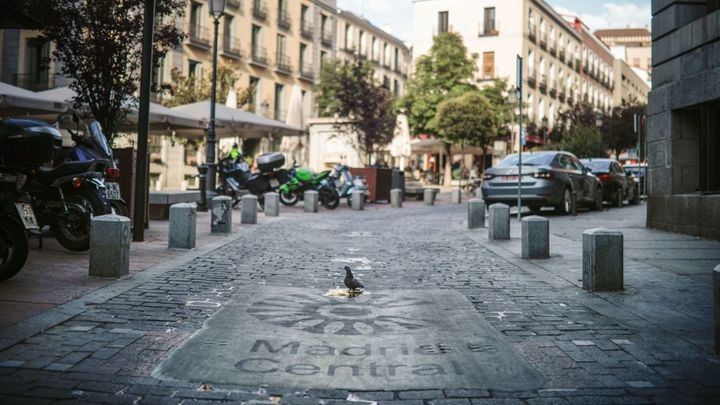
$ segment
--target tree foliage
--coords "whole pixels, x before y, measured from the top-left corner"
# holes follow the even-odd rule
[[[509,137],[511,133],[510,124],[511,126],[516,105],[509,102],[508,95],[509,91],[507,79],[496,79],[488,86],[481,88],[480,93],[486,98],[489,103],[490,108],[494,111],[497,122],[496,129],[496,138]]]
[[[596,127],[597,113],[589,103],[578,103],[571,108],[560,111],[557,115],[556,123],[550,135],[550,138],[553,143],[558,143],[562,142],[565,135],[574,132],[579,126]]]
[[[169,84],[163,86],[163,91],[170,96],[163,99],[163,105],[170,107],[206,100],[210,98],[212,91],[212,72],[208,72],[205,77],[199,78],[187,77],[181,74],[176,68],[171,71],[171,80]],[[223,104],[226,102],[229,91],[234,88],[238,80],[238,76],[232,68],[228,65],[220,64],[217,71],[217,78],[216,99],[218,103]],[[249,87],[237,93],[237,106],[241,107],[252,102],[256,89],[253,87]]]
[[[395,126],[395,116],[393,112],[393,106],[394,100],[389,91],[374,81],[372,65],[358,58],[348,63],[339,61],[325,62],[322,68],[316,96],[319,111],[321,116],[338,116],[344,118],[357,136],[352,141],[353,146],[359,153],[367,158],[369,162],[377,147],[383,146],[389,143],[392,139]]]
[[[480,91],[473,91],[445,101],[438,106],[436,119],[443,141],[452,144],[460,144],[476,146],[485,150],[490,143],[497,137],[498,125],[498,119],[496,111],[486,97]]]
[[[439,104],[446,100],[460,95],[471,90],[476,90],[477,86],[473,83],[473,78],[477,70],[477,54],[469,54],[460,35],[456,33],[443,33],[435,36],[430,52],[418,58],[412,79],[407,83],[405,96],[399,100],[398,106],[406,111],[410,127],[413,134],[438,134],[439,130],[436,119],[436,114]]]
[[[54,0],[27,0],[30,8],[36,12],[42,22],[41,29],[42,37],[54,43],[55,47],[52,58],[60,62],[61,73],[72,80],[70,86],[77,94],[75,101],[87,104],[101,125],[109,139],[113,138],[120,124],[135,101],[139,83],[144,19],[145,0],[104,0],[82,1]],[[184,14],[186,0],[157,0],[154,42],[154,56],[155,62],[169,50],[181,44],[184,35],[176,24]]]
[[[588,158],[607,157],[606,148],[599,131],[594,123],[590,125],[584,124],[576,126],[565,134],[560,144],[561,149],[573,153],[579,158]]]
[[[605,144],[608,148],[613,151],[616,157],[626,149],[637,146],[637,135],[634,130],[634,118],[635,114],[645,114],[646,110],[646,106],[633,102],[630,103],[626,102],[620,106],[614,107],[608,115],[604,118],[601,130],[602,137]]]

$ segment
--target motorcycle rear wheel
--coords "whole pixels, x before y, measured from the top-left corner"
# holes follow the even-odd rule
[[[339,206],[340,202],[340,198],[338,193],[336,189],[329,187],[324,187],[319,190],[319,198],[322,205],[327,209],[331,210],[335,209]]]
[[[53,220],[51,225],[51,229],[60,245],[71,251],[80,252],[89,250],[90,241],[90,229],[92,217],[107,214],[106,208],[97,191],[87,188],[78,188],[65,191],[65,202],[69,212],[60,216],[56,216]]]
[[[0,217],[0,280],[6,280],[12,277],[20,271],[26,262],[28,255],[28,241],[26,231],[15,221],[6,217]]]
[[[130,217],[129,209],[127,205],[124,201],[120,200],[108,200],[108,204],[110,207],[113,214],[126,217]]]

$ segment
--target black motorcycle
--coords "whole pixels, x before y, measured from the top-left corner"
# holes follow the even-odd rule
[[[25,191],[29,179],[28,173],[32,174],[36,170],[45,162],[54,159],[62,148],[62,137],[58,131],[44,123],[32,120],[0,119],[0,280],[9,279],[20,271],[28,258],[28,232],[41,230],[34,212],[31,196]]]
[[[242,156],[234,159],[228,156],[220,161],[218,165],[218,172],[220,180],[217,192],[222,195],[232,196],[234,208],[239,204],[241,196],[247,193],[257,196],[259,204],[264,207],[264,194],[268,192],[277,191],[280,185],[288,181],[290,177],[288,171],[280,168],[286,163],[283,154],[275,152],[261,155],[257,157],[256,162],[260,172],[252,173],[251,169]]]

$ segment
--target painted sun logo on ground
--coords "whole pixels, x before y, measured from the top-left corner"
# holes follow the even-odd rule
[[[257,319],[272,324],[318,334],[359,335],[372,335],[393,332],[400,332],[428,327],[431,323],[412,314],[423,313],[416,307],[430,305],[428,301],[416,298],[398,297],[386,294],[377,294],[362,296],[352,300],[341,300],[308,294],[292,294],[284,296],[275,296],[256,301],[246,311]]]

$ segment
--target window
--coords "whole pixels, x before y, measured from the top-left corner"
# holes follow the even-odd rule
[[[184,161],[185,165],[192,166],[197,166],[197,157],[198,147],[193,143],[189,143],[184,146]]]
[[[438,33],[444,33],[448,32],[449,28],[449,12],[447,11],[442,11],[438,13]]]
[[[275,120],[284,121],[285,119],[285,112],[283,108],[284,104],[284,85],[277,83],[275,85],[274,115]]]
[[[285,54],[286,56],[286,38],[283,34],[278,34],[277,36],[276,47],[276,51],[278,58],[284,57]]]
[[[301,68],[305,68],[307,49],[307,45],[301,42],[300,47],[299,56],[299,60]]]
[[[249,88],[253,89],[253,97],[251,103],[249,107],[249,111],[256,112],[257,108],[260,104],[260,79],[256,77],[250,76],[249,83]]]
[[[495,20],[495,7],[489,7],[484,9],[484,35],[492,35],[497,34]]]
[[[699,161],[700,169],[700,190],[704,192],[720,192],[720,101],[713,104],[708,103],[702,107],[702,122],[700,130],[700,140],[699,147],[700,157]]]
[[[193,80],[198,85],[201,79],[202,81],[202,66],[201,62],[196,61],[192,60],[188,60],[188,77]]]
[[[485,80],[493,79],[495,71],[494,58],[494,52],[483,52],[483,61],[482,78]]]
[[[399,96],[400,90],[399,83],[397,79],[395,79],[393,83],[393,91],[394,95]]]
[[[360,31],[359,37],[360,45],[360,49],[359,51],[360,55],[364,55],[367,53],[366,46],[366,36],[364,31]]]
[[[256,25],[252,25],[252,30],[251,43],[253,56],[257,56],[262,46],[262,28]]]
[[[344,40],[344,45],[345,49],[352,49],[352,29],[350,24],[346,23],[345,25]]]
[[[202,27],[202,22],[203,18],[202,9],[203,5],[201,3],[191,2],[190,19],[190,27],[191,35],[195,34],[197,36]]]
[[[394,68],[397,70],[399,70],[400,66],[400,53],[398,48],[395,48],[394,53]]]
[[[32,38],[27,41],[27,74],[17,76],[16,84],[20,87],[35,91],[45,90],[50,87],[50,80],[49,69],[47,62],[50,56],[50,45],[48,41],[44,41],[38,38]]]
[[[389,91],[390,89],[390,80],[388,76],[386,75],[384,75],[383,78],[383,87],[387,90]]]

